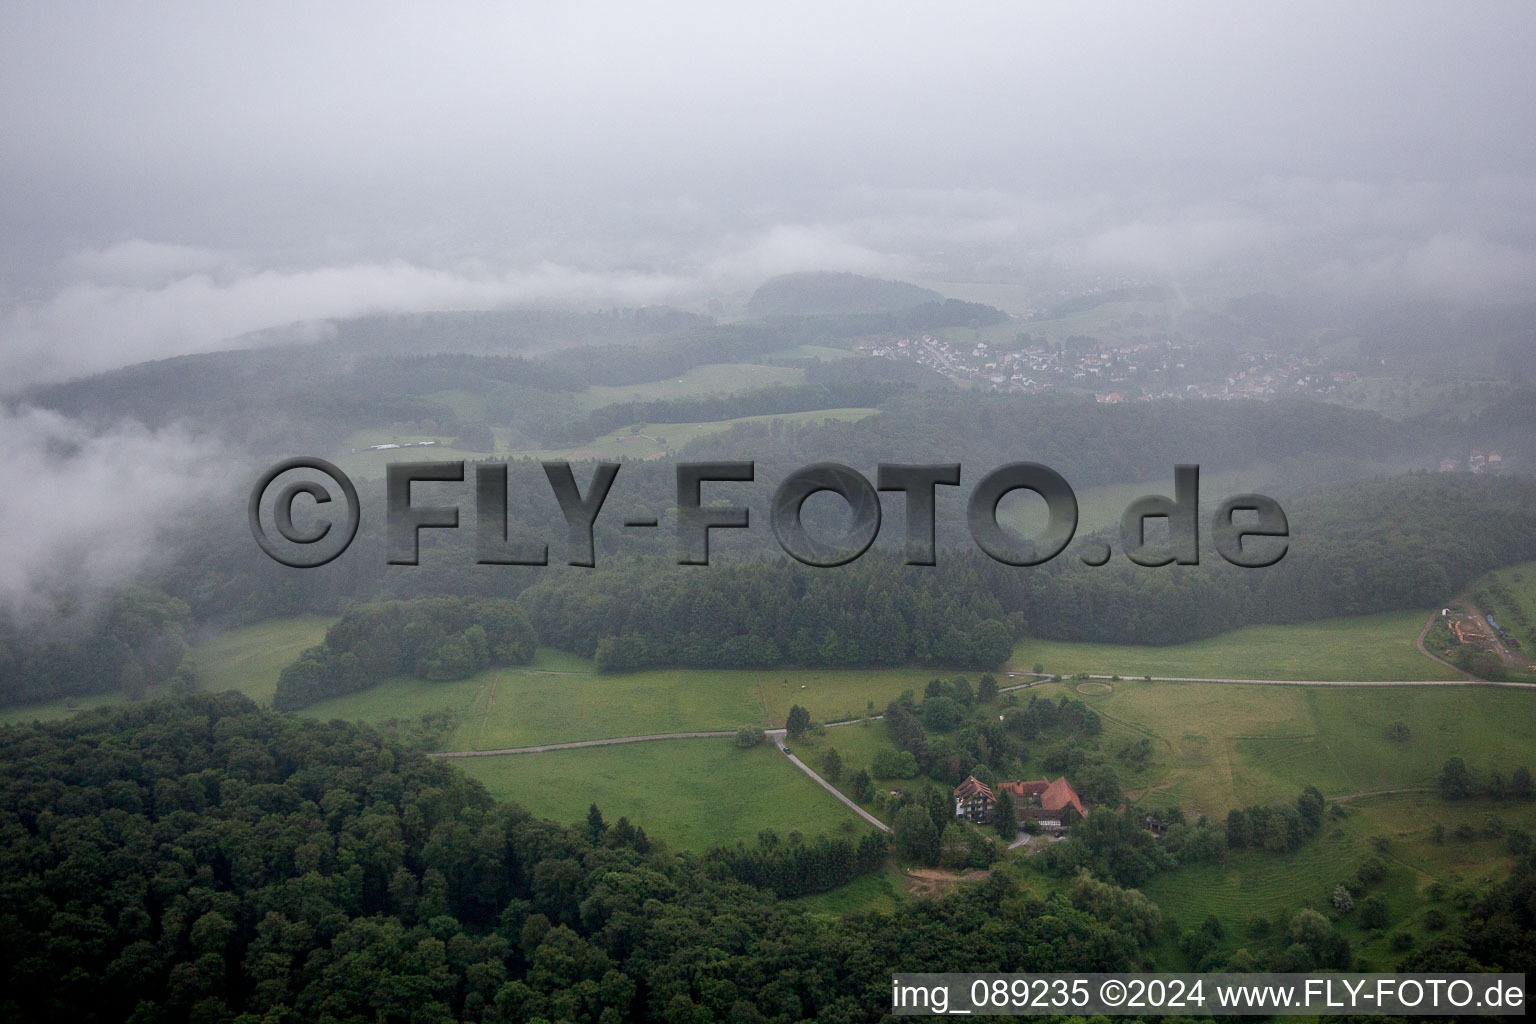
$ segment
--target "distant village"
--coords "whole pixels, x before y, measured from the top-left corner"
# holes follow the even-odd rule
[[[1503,461],[1503,454],[1497,451],[1484,452],[1478,449],[1472,449],[1466,459],[1461,459],[1448,457],[1441,460],[1438,467],[1440,472],[1449,472],[1466,471],[1474,473],[1480,473],[1497,470]]]
[[[1287,395],[1328,395],[1357,380],[1354,370],[1329,370],[1322,357],[1264,351],[1233,354],[1234,364],[1217,373],[1202,373],[1199,347],[1193,343],[1165,341],[1110,344],[1084,339],[1082,344],[1055,345],[1032,339],[1019,348],[995,349],[985,341],[963,346],[929,335],[866,343],[858,349],[869,356],[917,362],[956,380],[997,390],[1029,393],[1062,390],[1091,391],[1101,404],[1169,398],[1266,399]]]

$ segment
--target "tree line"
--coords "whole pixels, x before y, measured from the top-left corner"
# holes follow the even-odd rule
[[[882,832],[867,832],[856,840],[846,836],[819,836],[807,843],[796,833],[783,842],[772,830],[765,830],[752,848],[741,842],[731,847],[716,847],[708,854],[708,859],[722,864],[737,881],[769,891],[782,899],[829,891],[876,869],[887,860],[889,848]]]
[[[327,631],[324,643],[308,649],[280,673],[272,705],[279,711],[295,710],[326,698],[365,689],[395,675],[411,675],[430,682],[463,679],[493,664],[525,664],[532,660],[538,640],[526,616],[514,601],[503,599],[474,600],[448,597],[362,605],[351,608]]]

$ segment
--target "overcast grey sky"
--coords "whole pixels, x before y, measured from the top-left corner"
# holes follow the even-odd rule
[[[900,4],[886,3],[656,4],[6,4],[0,59],[0,373],[16,384],[226,344],[234,334],[291,320],[396,308],[461,308],[546,299],[581,303],[691,301],[710,291],[741,291],[775,272],[822,267],[913,277],[1037,275],[1041,281],[1178,278],[1183,285],[1235,267],[1310,287],[1411,288],[1476,301],[1520,296],[1536,284],[1535,4],[1523,3]]]

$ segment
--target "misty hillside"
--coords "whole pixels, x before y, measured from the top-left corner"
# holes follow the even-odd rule
[[[853,314],[899,312],[929,303],[943,302],[944,296],[934,291],[904,282],[872,278],[850,273],[797,273],[779,276],[766,282],[755,291],[748,304],[748,312],[755,316]]]

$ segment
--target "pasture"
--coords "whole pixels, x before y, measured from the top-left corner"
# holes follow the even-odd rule
[[[1063,694],[1082,699],[1104,719],[1100,747],[1111,754],[1122,740],[1151,739],[1154,753],[1146,766],[1135,771],[1116,764],[1131,799],[1148,806],[1180,806],[1187,815],[1224,815],[1230,808],[1293,799],[1304,785],[1316,785],[1327,797],[1433,785],[1446,758],[1461,755],[1475,771],[1497,769],[1506,772],[1536,759],[1536,693],[1520,690],[1467,687],[1292,687],[1202,683],[1153,683],[1123,679],[1111,695],[1082,696],[1058,683],[1032,690],[1052,699]],[[1406,739],[1388,739],[1387,726],[1398,721],[1407,727]]]
[[[1140,888],[1184,929],[1195,927],[1210,914],[1221,920],[1227,933],[1220,946],[1227,951],[1277,940],[1289,915],[1304,905],[1334,915],[1328,901],[1335,886],[1353,880],[1363,862],[1377,857],[1387,865],[1386,878],[1368,887],[1366,895],[1381,895],[1390,907],[1387,927],[1371,930],[1359,926],[1358,913],[1341,915],[1336,926],[1375,970],[1390,969],[1404,954],[1389,948],[1389,935],[1407,930],[1419,944],[1434,934],[1425,926],[1424,915],[1433,908],[1453,918],[1460,911],[1447,899],[1434,900],[1429,887],[1438,882],[1450,891],[1503,878],[1511,862],[1502,838],[1488,835],[1487,824],[1497,817],[1509,828],[1536,829],[1536,805],[1474,801],[1449,804],[1430,792],[1381,796],[1347,802],[1348,814],[1342,821],[1328,816],[1319,835],[1290,855],[1250,850],[1231,853],[1225,865],[1187,866],[1153,877]],[[1165,940],[1159,956],[1172,965],[1183,962],[1175,944]],[[1271,924],[1269,936],[1256,935],[1248,923],[1257,915]],[[1457,825],[1470,825],[1476,833],[1470,840],[1454,838]],[[1432,828],[1439,823],[1447,833],[1441,843],[1433,842]]]
[[[301,616],[272,620],[215,634],[193,648],[187,656],[203,688],[214,691],[238,690],[264,706],[269,705],[281,670],[296,660],[302,651],[323,641],[326,630],[336,620],[323,616]]]
[[[1039,663],[1047,673],[1067,675],[1081,672],[1131,677],[1158,676],[1300,680],[1437,680],[1453,677],[1451,670],[1418,652],[1416,640],[1429,612],[1408,611],[1292,624],[1250,626],[1201,641],[1164,646],[1061,642],[1029,638],[1019,643],[1007,668],[1024,672]]]
[[[500,457],[523,459],[615,460],[620,459],[643,460],[655,458],[677,450],[691,441],[728,430],[735,425],[780,420],[789,423],[820,423],[826,420],[855,421],[877,413],[874,408],[833,408],[800,412],[774,413],[721,420],[680,423],[637,423],[608,433],[584,444],[566,448],[506,450],[504,442],[497,443]]]
[[[782,727],[790,707],[799,702],[819,721],[863,715],[868,700],[875,700],[877,711],[904,689],[922,690],[928,679],[943,673],[933,670],[655,670],[618,674],[598,674],[591,661],[541,647],[532,665],[491,669],[465,680],[438,684],[401,676],[360,692],[332,698],[303,709],[306,716],[375,722],[443,710],[453,711],[459,720],[450,744],[451,749],[485,750],[614,737],[688,731],[734,730],[744,726]]]
[[[804,383],[805,371],[800,368],[749,363],[725,363],[697,365],[679,377],[651,382],[613,386],[590,386],[573,395],[572,404],[577,411],[588,412],[608,405],[629,402],[643,402],[736,393],[774,385],[790,385]]]
[[[714,845],[755,840],[760,831],[773,828],[782,838],[797,830],[807,837],[847,830],[856,835],[870,827],[818,786],[768,743],[744,750],[726,738],[659,741],[521,755],[502,755],[454,759],[453,763],[484,784],[495,797],[518,802],[536,815],[570,823],[584,821],[589,805],[596,803],[610,824],[623,816],[674,848],[701,852]]]

